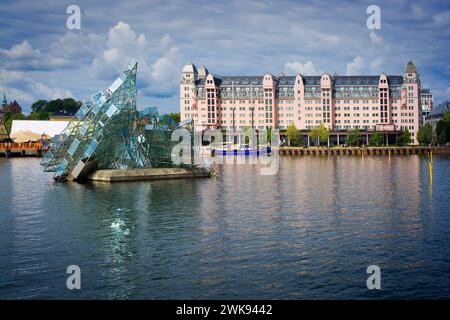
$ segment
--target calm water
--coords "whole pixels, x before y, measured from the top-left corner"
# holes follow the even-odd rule
[[[392,157],[391,163],[384,157],[318,159],[314,158],[282,158],[279,174],[274,176],[261,176],[257,165],[220,165],[218,179],[179,180],[135,183],[99,184],[54,183],[49,174],[42,172],[38,159],[0,159],[0,298],[59,298],[68,299],[91,298],[219,298],[281,298],[285,299],[322,298],[450,298],[450,157],[435,157],[432,191],[430,187],[427,159],[416,156]],[[366,287],[366,267],[373,264],[381,266],[382,290],[370,292]],[[74,292],[66,288],[66,267],[73,264],[80,265],[82,290]]]

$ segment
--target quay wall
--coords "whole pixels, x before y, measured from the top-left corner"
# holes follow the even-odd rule
[[[391,146],[387,147],[310,147],[306,148],[300,147],[283,147],[278,149],[279,154],[283,156],[346,156],[358,156],[371,155],[375,156],[382,155],[408,155],[419,154],[428,155],[430,151],[434,154],[450,155],[450,147],[433,147],[411,146],[398,147],[396,146]]]

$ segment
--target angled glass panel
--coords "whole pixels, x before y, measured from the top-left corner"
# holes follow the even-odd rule
[[[80,131],[80,134],[83,136],[85,136],[88,131],[90,124],[90,122],[86,121],[83,125]]]
[[[63,174],[68,164],[68,161],[65,159],[63,159],[60,164],[59,164],[55,173],[56,176],[59,176]]]
[[[106,110],[106,114],[109,118],[110,117],[117,111],[117,107],[113,104],[111,104],[111,105],[107,111]]]
[[[76,137],[71,144],[68,151],[68,154],[73,155],[77,149],[80,143],[80,142]]]
[[[87,105],[83,103],[82,105],[77,112],[76,115],[75,115],[78,120],[81,120],[88,111],[90,109],[86,106]]]
[[[98,145],[98,141],[96,139],[92,139],[87,148],[84,154],[84,156],[90,158],[96,149]]]

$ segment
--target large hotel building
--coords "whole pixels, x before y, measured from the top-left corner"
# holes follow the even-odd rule
[[[412,62],[408,62],[403,75],[387,75],[383,73],[376,76],[344,76],[325,74],[318,76],[304,76],[300,74],[293,76],[275,76],[268,73],[262,76],[218,76],[212,74],[203,66],[198,69],[191,62],[183,67],[180,83],[180,110],[181,120],[192,118],[198,131],[209,128],[234,129],[254,128],[256,129],[277,128],[282,132],[293,122],[298,129],[307,131],[323,123],[332,132],[341,133],[358,128],[369,138],[369,134],[375,131],[399,133],[407,128],[411,133],[411,144],[417,144],[417,132],[422,122],[420,75]]]

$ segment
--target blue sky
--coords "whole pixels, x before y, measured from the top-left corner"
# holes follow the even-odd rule
[[[198,66],[203,64],[213,73],[220,75],[261,75],[268,71],[274,75],[299,73],[311,75],[327,72],[341,74],[402,74],[408,61],[412,59],[419,71],[423,87],[429,87],[435,95],[435,104],[450,98],[450,5],[448,1],[409,1],[395,0],[374,2],[360,1],[266,1],[262,0],[198,1],[179,0],[171,1],[89,1],[2,1],[0,9],[0,86],[5,89],[8,98],[15,98],[27,112],[32,102],[40,98],[47,99],[72,96],[82,101],[95,92],[108,86],[131,56],[139,60],[138,83],[139,89],[138,108],[156,104],[162,112],[178,111],[178,83],[182,66],[190,60]],[[381,29],[373,31],[366,28],[367,8],[372,3],[381,8]],[[81,30],[68,30],[66,8],[73,4],[78,5],[81,11]]]

